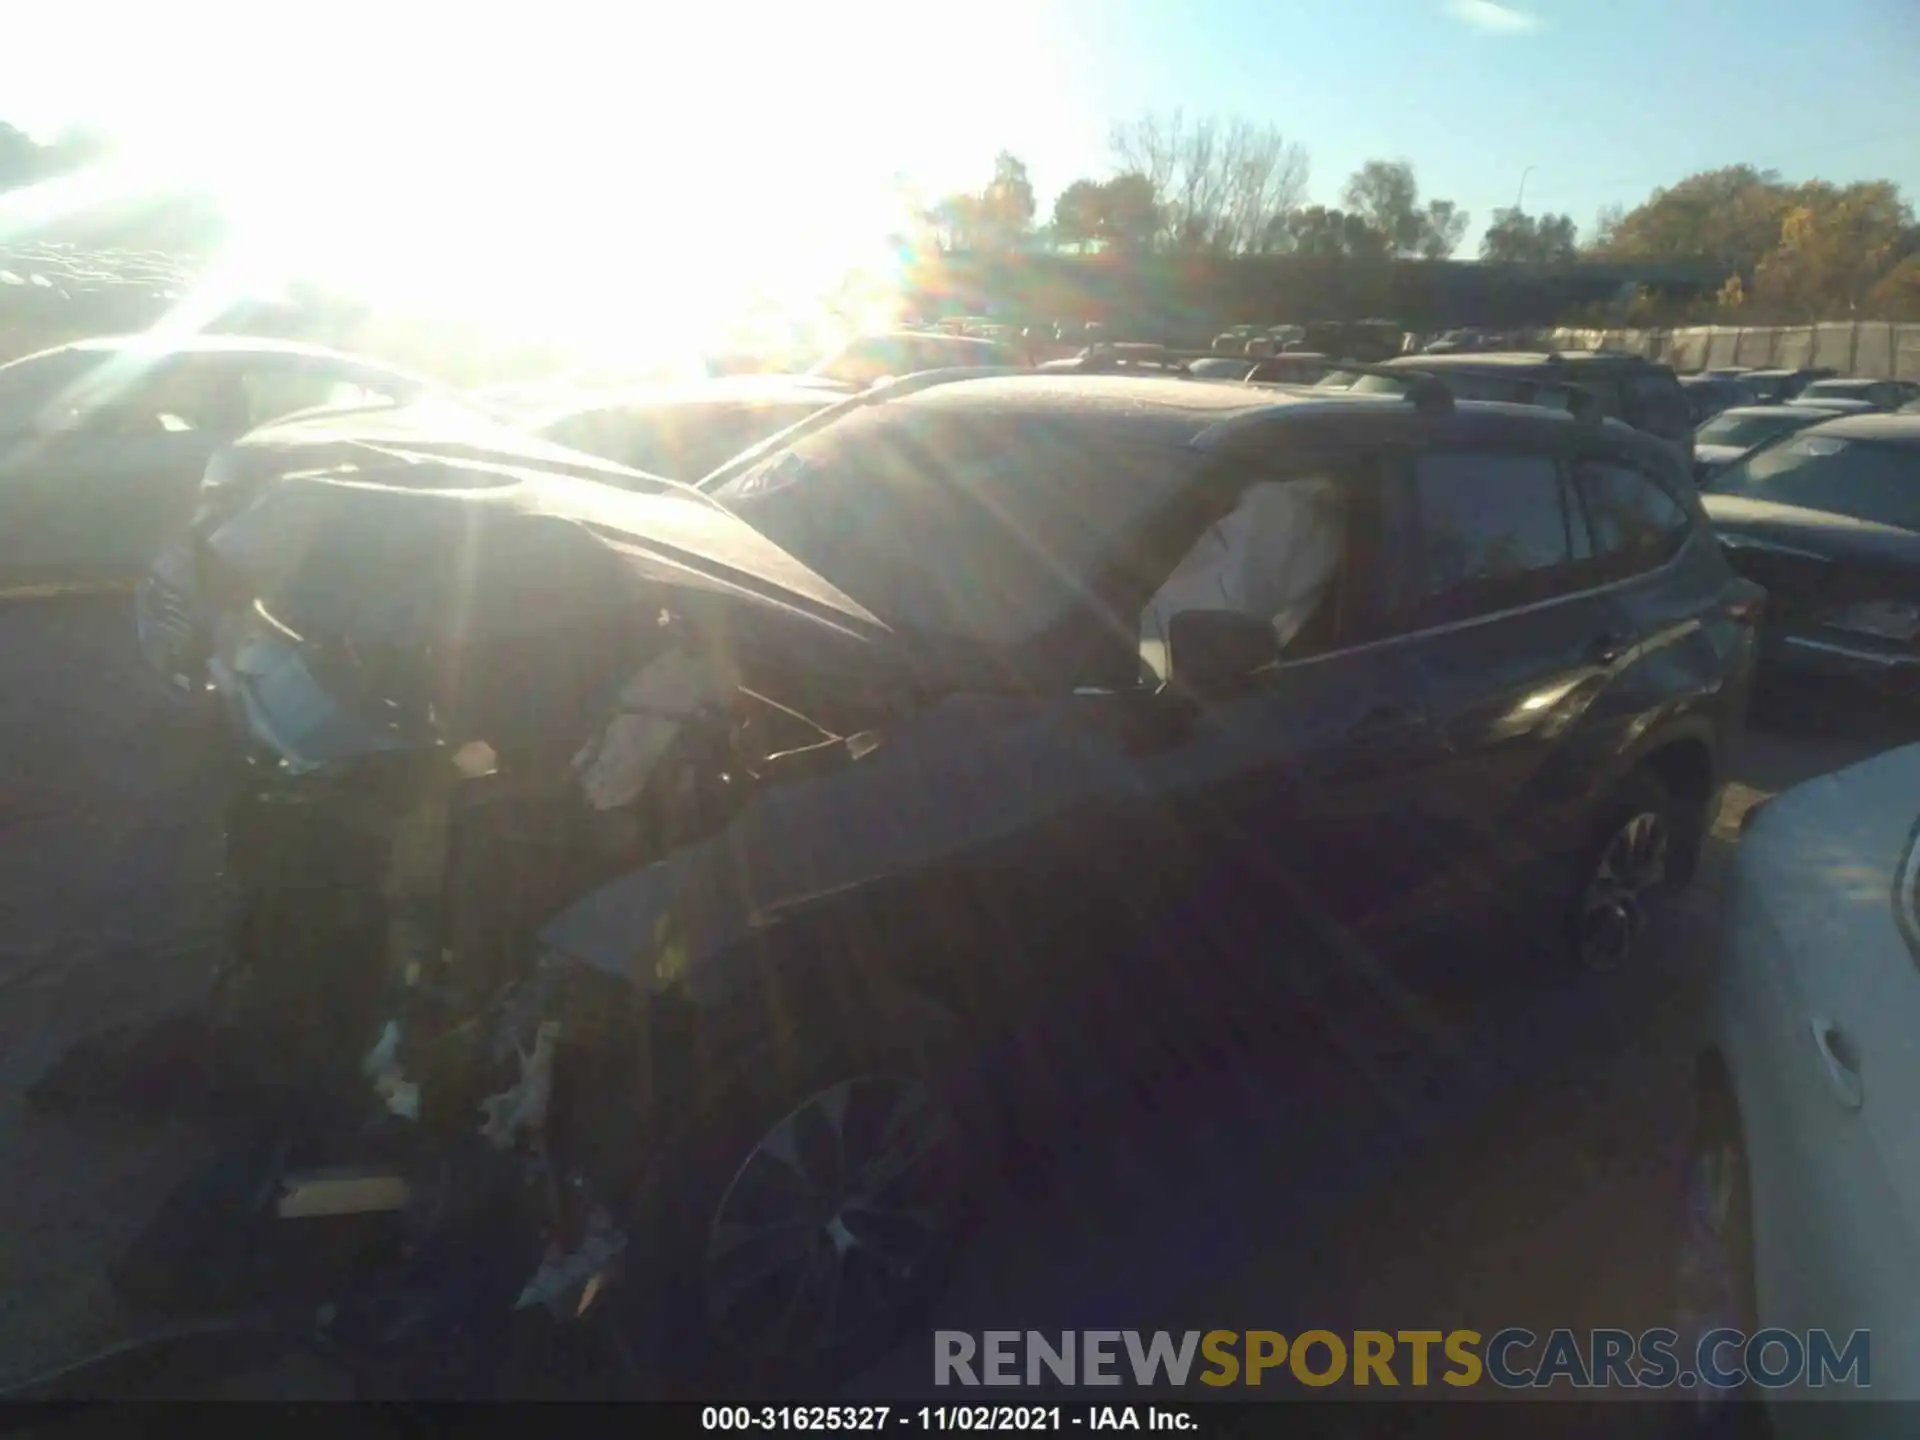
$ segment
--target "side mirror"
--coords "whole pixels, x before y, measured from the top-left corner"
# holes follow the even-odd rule
[[[1257,673],[1279,662],[1279,645],[1270,621],[1233,611],[1188,611],[1175,614],[1169,623],[1167,644],[1170,674],[1174,686],[1204,700],[1227,699],[1252,689]]]

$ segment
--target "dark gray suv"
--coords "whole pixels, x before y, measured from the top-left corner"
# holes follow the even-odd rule
[[[833,1370],[897,1328],[937,1283],[1007,1122],[1042,1112],[1066,1060],[1044,1037],[1099,1029],[1104,1044],[1243,1010],[1282,966],[1345,935],[1382,948],[1453,935],[1535,896],[1567,962],[1606,970],[1628,961],[1658,898],[1690,874],[1749,682],[1756,587],[1731,575],[1676,453],[1623,425],[1455,398],[1430,383],[1391,397],[1319,396],[1172,378],[1021,375],[910,385],[854,398],[712,476],[708,495],[665,484],[633,491],[466,459],[384,483],[378,468],[283,479],[208,542],[258,598],[224,627],[213,665],[244,753],[230,852],[244,906],[229,1015],[283,1062],[343,1035],[342,1077],[423,1136],[421,1165],[444,1163],[446,1136],[500,1157],[501,1185],[571,1249],[527,1282],[558,1312],[671,1337],[683,1377],[750,1374],[774,1384]],[[439,1241],[461,1254],[538,1254],[542,1248],[464,1233]]]

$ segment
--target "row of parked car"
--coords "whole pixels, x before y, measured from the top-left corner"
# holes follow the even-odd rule
[[[403,1183],[476,1125],[512,1193],[538,1196],[552,1314],[674,1337],[681,1376],[807,1377],[846,1368],[935,1288],[998,1149],[1056,1087],[1047,1026],[1129,1014],[1143,1036],[1260,994],[1271,948],[1352,943],[1443,964],[1450,940],[1523,926],[1546,964],[1626,966],[1663,898],[1693,873],[1758,664],[1911,654],[1920,616],[1875,566],[1897,523],[1847,516],[1858,495],[1893,495],[1920,458],[1920,420],[1844,416],[1738,462],[1704,503],[1693,481],[1686,400],[1670,370],[1625,355],[1461,355],[1341,368],[1329,385],[1210,380],[1102,351],[1055,368],[945,367],[861,387],[858,376],[747,377],[510,415],[353,356],[242,341],[99,341],[0,367],[5,576],[35,592],[147,570],[135,602],[143,651],[178,695],[216,708],[238,775],[229,836],[243,916],[216,998],[227,1030],[325,1093],[349,1091],[434,1143],[380,1151]],[[542,1252],[465,1230],[438,1238],[464,1255]],[[315,1152],[310,1118],[305,1160],[326,1171],[364,1155]],[[506,1223],[465,1206],[448,1226]]]

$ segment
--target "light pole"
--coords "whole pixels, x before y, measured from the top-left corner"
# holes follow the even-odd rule
[[[1523,213],[1524,192],[1528,178],[1537,166],[1529,165],[1523,170],[1519,184],[1515,207],[1516,213]]]

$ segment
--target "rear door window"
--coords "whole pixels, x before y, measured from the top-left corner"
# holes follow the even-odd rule
[[[1692,521],[1685,508],[1655,479],[1623,461],[1594,459],[1581,462],[1574,467],[1574,478],[1600,574],[1607,579],[1623,578],[1655,569],[1676,554],[1690,536]]]
[[[1555,597],[1580,587],[1584,579],[1575,556],[1571,508],[1560,466],[1548,455],[1464,451],[1428,454],[1417,459],[1414,471],[1414,506],[1420,546],[1420,592],[1413,602],[1412,628],[1473,618]]]

